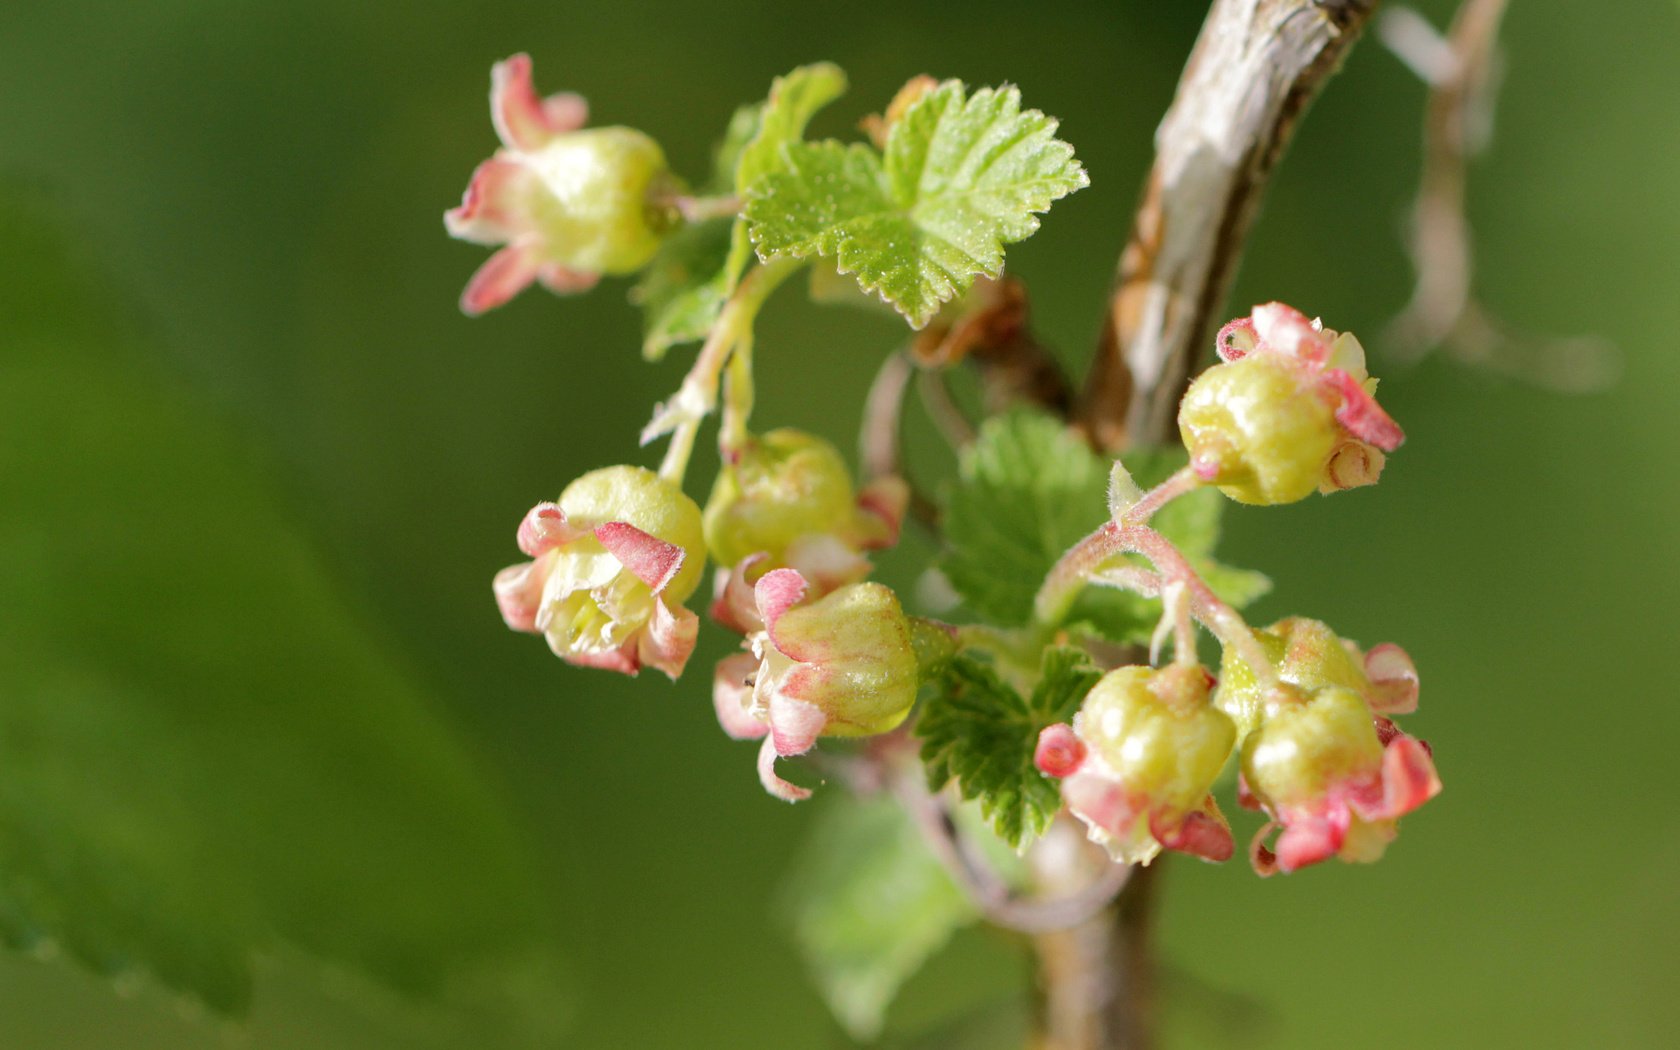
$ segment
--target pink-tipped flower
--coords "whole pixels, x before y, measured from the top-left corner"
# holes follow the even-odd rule
[[[503,246],[473,276],[461,298],[461,308],[471,316],[499,306],[536,281],[560,295],[592,288],[601,275],[627,274],[643,267],[657,251],[670,220],[658,198],[674,186],[659,144],[639,131],[619,126],[581,130],[589,111],[582,97],[567,93],[541,98],[533,87],[530,56],[518,54],[493,66],[490,113],[503,147],[476,169],[460,205],[444,214],[450,235],[479,244]]]
[[[1373,716],[1408,715],[1417,709],[1420,679],[1411,657],[1400,646],[1386,642],[1364,652],[1353,642],[1341,638],[1322,621],[1292,616],[1254,633],[1267,655],[1279,681],[1309,695],[1334,685],[1362,696]],[[1233,647],[1226,649],[1220,672],[1220,684],[1214,702],[1235,721],[1242,737],[1260,726],[1276,698],[1269,695],[1254,672]]]
[[[761,781],[771,794],[789,801],[805,799],[810,792],[784,781],[774,772],[775,759],[809,752],[820,736],[854,737],[885,733],[902,723],[915,701],[918,683],[918,662],[910,624],[892,590],[877,583],[850,584],[813,601],[810,584],[794,569],[776,569],[763,575],[754,587],[758,619],[765,629],[752,637],[757,666],[737,656],[722,663],[713,693],[721,725],[738,740],[754,736],[742,713],[766,727],[758,764]]]
[[[1377,482],[1387,454],[1404,442],[1404,432],[1373,398],[1377,382],[1367,374],[1363,348],[1352,334],[1338,334],[1283,303],[1256,306],[1249,317],[1232,321],[1220,330],[1216,345],[1223,363],[1212,366],[1193,382],[1180,405],[1179,428],[1197,475],[1238,501],[1257,505],[1298,501],[1316,490],[1325,493]]]
[[[1050,725],[1040,735],[1034,761],[1044,774],[1062,779],[1062,796],[1070,811],[1087,825],[1089,836],[1121,862],[1146,864],[1163,849],[1188,853],[1212,861],[1226,861],[1234,851],[1233,835],[1209,792],[1237,742],[1232,720],[1209,703],[1209,678],[1201,668],[1175,665],[1160,669],[1130,666],[1107,673],[1088,694],[1072,726]]]
[[[1374,720],[1366,699],[1352,690],[1332,685],[1282,704],[1245,741],[1242,754],[1242,775],[1245,799],[1268,813],[1272,822],[1255,838],[1250,857],[1258,873],[1289,872],[1336,857],[1353,863],[1378,860],[1397,831],[1397,820],[1436,795],[1442,789],[1427,745],[1396,730],[1388,720]],[[1266,839],[1273,829],[1281,829],[1274,847],[1266,845]]]
[[[795,568],[819,591],[826,592],[868,576],[871,567],[862,552],[895,544],[909,494],[902,480],[882,478],[856,493],[845,460],[830,442],[806,432],[785,427],[754,438],[737,450],[718,475],[705,509],[704,524],[708,548],[719,565],[729,569],[753,560],[756,574],[783,567]]]
[[[495,578],[494,590],[505,621],[516,630],[542,634],[556,654],[571,663],[636,674],[642,666],[651,666],[674,678],[680,674],[695,643],[699,620],[680,603],[693,593],[702,575],[704,562],[699,507],[675,486],[641,467],[615,466],[594,471],[569,484],[557,503],[538,504],[522,521],[517,536],[520,549],[535,560],[502,570]]]

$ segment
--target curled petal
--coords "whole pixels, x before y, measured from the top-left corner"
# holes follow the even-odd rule
[[[1276,854],[1267,846],[1267,840],[1280,826],[1275,822],[1268,822],[1259,830],[1251,841],[1249,851],[1251,866],[1257,875],[1264,878],[1274,875],[1279,870]]]
[[[1082,764],[1087,756],[1087,748],[1070,726],[1064,723],[1057,723],[1046,727],[1039,736],[1034,755],[1034,763],[1041,772],[1051,777],[1062,778],[1072,775]]]
[[[690,610],[679,605],[674,610],[660,597],[655,597],[653,615],[636,639],[636,653],[640,663],[661,671],[674,680],[680,676],[695,645],[698,633],[698,617]]]
[[[1323,374],[1325,383],[1340,397],[1341,405],[1335,412],[1335,418],[1348,432],[1385,452],[1393,452],[1403,443],[1405,436],[1401,428],[1351,374],[1341,369],[1327,369]]]
[[[1123,835],[1133,815],[1120,786],[1108,778],[1088,772],[1076,772],[1062,782],[1062,796],[1069,809],[1088,824],[1117,837]]]
[[[445,226],[452,237],[480,244],[501,244],[513,240],[528,229],[532,223],[527,202],[532,192],[540,191],[540,179],[530,168],[514,159],[499,155],[480,164],[475,170],[459,206],[445,213]]]
[[[539,149],[557,135],[576,130],[587,120],[587,106],[581,97],[573,95],[557,95],[545,101],[536,92],[532,78],[532,63],[528,54],[520,53],[494,65],[492,70],[491,109],[493,123],[502,142],[510,149],[528,151]]]
[[[508,627],[520,632],[537,633],[536,620],[540,606],[545,577],[533,561],[505,568],[497,573],[493,581],[493,590],[502,616]]]
[[[748,682],[760,663],[747,653],[738,653],[719,661],[714,675],[713,692],[714,706],[720,726],[731,739],[744,740],[762,738],[769,730],[768,726],[752,716],[748,710],[751,692]]]
[[[1245,356],[1255,348],[1257,341],[1254,324],[1250,318],[1242,317],[1231,321],[1221,327],[1216,336],[1216,351],[1222,360],[1228,362],[1237,360]]]
[[[755,586],[755,598],[760,617],[773,637],[782,614],[802,600],[809,589],[806,580],[799,572],[789,569],[776,569],[762,576]]]
[[[554,502],[542,502],[532,508],[521,521],[516,534],[516,542],[522,552],[534,558],[585,535],[585,531],[570,525],[562,508]]]
[[[593,534],[606,550],[656,594],[660,593],[680,571],[687,554],[682,547],[663,541],[626,522],[613,521],[595,527]]]
[[[1384,643],[1372,648],[1364,657],[1364,670],[1373,687],[1368,698],[1375,713],[1385,715],[1413,713],[1418,707],[1419,676],[1413,661],[1404,649],[1394,643]]]
[[[766,736],[758,754],[757,766],[760,780],[766,791],[776,797],[789,802],[798,802],[809,798],[812,794],[809,790],[787,782],[777,775],[774,768],[778,756],[772,737]]]
[[[535,280],[541,265],[540,246],[537,241],[528,238],[519,240],[496,252],[474,273],[460,299],[460,309],[469,316],[476,316],[506,303]]]

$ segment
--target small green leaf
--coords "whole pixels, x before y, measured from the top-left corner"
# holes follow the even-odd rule
[[[764,176],[786,170],[783,147],[800,142],[809,120],[821,109],[841,96],[847,88],[847,77],[838,66],[825,62],[799,67],[775,80],[762,110],[755,136],[741,149],[734,177],[735,192],[746,196]]]
[[[835,257],[842,272],[855,274],[861,287],[890,303],[917,328],[924,326],[943,304],[966,290],[977,275],[997,276],[1003,266],[1003,246],[1029,237],[1052,202],[1089,183],[1070,146],[1053,136],[1058,122],[1035,110],[1022,111],[1017,88],[979,89],[968,96],[961,81],[947,81],[915,102],[891,128],[882,154],[865,144],[791,142],[784,149],[785,171],[768,174],[749,192],[745,216],[760,257]]]
[[[1045,651],[1041,674],[1029,698],[1024,698],[988,665],[966,654],[954,657],[934,687],[915,732],[924,740],[922,754],[930,789],[937,791],[954,779],[963,798],[979,800],[982,813],[1000,837],[1018,850],[1044,829],[1060,804],[1059,787],[1035,768],[1033,757],[1040,731],[1048,725],[1069,720],[1101,674],[1080,649],[1055,646]]]
[[[901,985],[946,943],[952,933],[975,919],[975,910],[947,875],[898,804],[888,796],[868,799],[834,799],[823,806],[791,877],[785,897],[793,931],[822,994],[837,1018],[854,1038],[867,1041],[879,1035],[886,1011]]]
[[[949,495],[945,524],[949,549],[942,568],[953,586],[975,613],[997,626],[1023,626],[1032,619],[1034,597],[1045,575],[1067,549],[1106,521],[1111,467],[1059,421],[1043,413],[1019,411],[988,420],[961,460],[959,478]],[[1217,491],[1207,487],[1178,498],[1156,514],[1151,524],[1179,547],[1222,599],[1240,607],[1265,592],[1270,583],[1260,574],[1221,565],[1212,559],[1225,502]],[[1160,602],[1113,588],[1089,587],[1080,595],[1066,621],[1118,642],[1146,642],[1160,615]],[[1185,461],[1182,450],[1129,451],[1124,458],[1136,483],[1146,488],[1162,480]]]
[[[753,256],[743,222],[726,217],[690,223],[668,237],[630,296],[644,311],[643,355],[649,360],[659,360],[673,346],[705,338]],[[799,140],[809,119],[823,106],[845,92],[844,72],[830,63],[800,67],[775,81],[767,101],[738,108],[725,135],[715,150],[713,168],[706,190],[715,195],[741,194],[757,179],[782,168],[782,146]]]

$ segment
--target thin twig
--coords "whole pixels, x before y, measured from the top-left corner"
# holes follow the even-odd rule
[[[1195,46],[1172,104],[1157,133],[1157,153],[1119,270],[1098,350],[1083,391],[1080,419],[1094,444],[1112,450],[1130,443],[1157,443],[1170,437],[1177,404],[1199,352],[1211,343],[1248,232],[1269,177],[1306,108],[1368,22],[1378,0],[1216,0]]]
[[[985,858],[961,833],[945,800],[926,791],[919,768],[908,768],[894,780],[894,790],[908,813],[913,817],[933,852],[989,923],[1032,936],[1069,929],[1086,922],[1109,906],[1126,883],[1132,870],[1128,865],[1108,863],[1092,877],[1052,898],[1033,898],[1016,895]]]
[[[1425,114],[1422,175],[1410,222],[1409,245],[1417,276],[1411,299],[1386,332],[1386,343],[1401,360],[1417,361],[1439,347],[1456,358],[1555,389],[1576,392],[1600,389],[1613,381],[1619,367],[1613,346],[1597,338],[1556,339],[1513,332],[1479,301],[1475,294],[1473,235],[1467,215],[1467,165],[1490,139],[1494,98],[1498,77],[1498,33],[1508,0],[1463,0],[1444,39],[1420,15],[1406,7],[1390,11],[1377,24],[1383,41],[1432,87]]]
[[[915,369],[907,354],[900,351],[891,354],[884,360],[866,396],[859,436],[860,461],[867,481],[886,476],[899,476],[910,488],[910,515],[930,531],[938,532],[940,515],[938,507],[915,482],[902,458],[902,424],[903,404]]]
[[[943,369],[917,369],[917,391],[924,408],[953,451],[961,452],[973,442],[975,435],[974,425],[952,395],[947,384],[947,375]]]

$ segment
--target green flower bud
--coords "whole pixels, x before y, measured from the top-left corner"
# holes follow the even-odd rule
[[[789,546],[806,535],[855,532],[856,498],[847,464],[831,443],[796,429],[777,429],[756,438],[739,451],[738,458],[719,472],[704,512],[705,540],[716,562],[732,567],[753,554],[765,553],[769,567],[786,566]]]
[[[1211,367],[1193,382],[1180,405],[1179,420],[1181,435],[1199,476],[1216,485],[1231,499],[1250,504],[1277,504],[1297,501],[1318,490],[1327,463],[1342,439],[1332,408],[1306,379],[1301,368],[1280,355],[1253,355]]]

